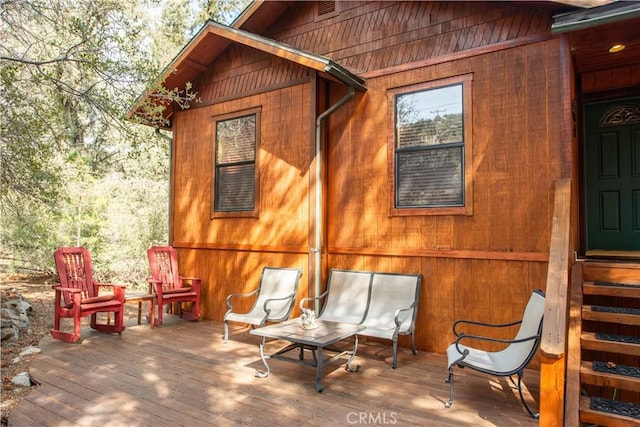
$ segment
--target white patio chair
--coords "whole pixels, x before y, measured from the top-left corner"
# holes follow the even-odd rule
[[[321,310],[316,318],[321,320],[357,324],[362,323],[366,314],[369,303],[369,296],[372,277],[372,273],[356,271],[332,269],[329,275],[326,292],[316,297],[308,297],[301,300],[299,305],[302,310],[307,302],[312,300],[319,301],[324,299],[324,303]]]
[[[535,355],[541,339],[545,298],[544,292],[536,289],[532,294],[526,307],[522,320],[506,324],[490,324],[465,320],[457,320],[453,326],[453,331],[457,338],[455,342],[449,346],[447,350],[449,375],[447,381],[450,385],[450,398],[444,407],[451,407],[454,399],[454,376],[453,371],[455,366],[468,367],[477,371],[497,376],[505,376],[510,377],[514,374],[518,374],[518,382],[517,386],[520,398],[526,410],[532,418],[538,418],[539,414],[533,413],[524,400],[521,387],[523,372],[525,368]],[[492,328],[505,327],[520,324],[519,330],[514,339],[508,340],[476,335],[469,335],[461,332],[456,328],[465,324],[480,326]],[[506,348],[499,351],[491,352],[470,347],[461,343],[463,341],[477,340],[507,344]]]
[[[228,310],[224,316],[224,335],[223,340],[226,344],[228,337],[228,322],[230,321],[249,324],[253,326],[263,326],[268,322],[281,322],[289,319],[295,302],[299,280],[302,274],[301,269],[279,268],[265,267],[262,272],[260,284],[253,292],[238,294],[231,294],[225,299]],[[235,313],[232,302],[233,298],[243,298],[252,297],[257,294],[256,299],[251,309],[245,313]]]
[[[391,367],[395,369],[397,364],[398,335],[410,335],[413,355],[418,354],[415,345],[414,332],[418,306],[422,275],[410,275],[387,273],[375,273],[373,277],[369,307],[363,324],[367,328],[357,335],[360,335],[393,340],[393,355]]]

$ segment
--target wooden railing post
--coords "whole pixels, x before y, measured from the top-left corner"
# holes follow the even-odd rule
[[[540,398],[540,426],[563,426],[564,412],[565,372],[566,365],[565,348],[567,306],[569,286],[570,250],[571,180],[567,179],[557,180],[555,187],[554,207],[551,233],[547,279],[544,321],[541,345]]]
[[[566,369],[565,404],[565,412],[564,417],[565,427],[579,427],[580,381],[581,348],[580,344],[582,320],[581,313],[583,298],[582,286],[584,281],[583,276],[583,264],[579,262],[574,264],[571,273],[571,283],[569,319],[569,331],[567,337]]]

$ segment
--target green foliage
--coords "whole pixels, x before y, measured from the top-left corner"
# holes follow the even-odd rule
[[[168,64],[173,58],[172,54],[177,53],[201,28],[206,21],[211,20],[228,24],[249,4],[251,0],[163,0],[162,5],[160,24],[156,31],[160,32],[161,36],[155,39],[154,50],[154,56],[160,59],[162,63]]]
[[[82,239],[92,240],[86,245],[91,248],[96,265],[103,266],[105,280],[125,281],[140,285],[148,274],[146,251],[151,244],[164,243],[167,239],[168,197],[168,181],[159,181],[141,177],[127,177],[121,173],[113,173],[96,183],[87,193],[94,195],[94,199],[86,202],[89,207],[99,206],[100,210],[91,212],[87,221],[82,221],[86,229],[81,231]],[[127,192],[125,197],[110,197],[109,195]],[[96,230],[91,227],[97,223],[101,226]]]
[[[141,9],[134,3],[122,0],[32,0],[2,1],[0,19],[0,89],[0,267],[12,270],[53,271],[52,253],[57,246],[83,244],[92,251],[98,274],[127,282],[140,282],[146,275],[146,247],[167,241],[168,177],[169,143],[147,127],[142,127],[125,120],[125,114],[148,82],[156,78],[160,69],[158,60],[150,55],[152,36]]]
[[[169,91],[157,81],[162,65],[168,64],[208,18],[230,18],[247,1],[157,0],[0,0],[0,206],[0,269],[53,272],[52,254],[59,245],[84,245],[91,251],[98,280],[141,284],[147,274],[146,250],[150,245],[168,243],[169,141],[153,128],[139,125],[127,119],[126,114],[141,94],[150,87],[156,92],[155,102],[145,105],[146,123],[161,125],[162,108],[173,103],[186,107],[197,97],[189,85],[182,90]]]
[[[51,228],[63,223],[60,213],[45,204],[37,203],[32,200],[26,199],[20,206],[20,210],[10,215],[3,215],[1,219],[2,247],[0,254],[2,261],[0,265],[11,271],[20,270],[31,272],[53,272],[53,252],[41,250],[39,248],[53,248],[58,244],[56,231]]]

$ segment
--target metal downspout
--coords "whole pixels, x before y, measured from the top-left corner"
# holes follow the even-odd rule
[[[355,92],[354,88],[350,87],[348,93],[323,113],[318,116],[316,123],[316,191],[315,221],[316,223],[315,232],[315,246],[313,249],[315,256],[314,262],[315,268],[314,296],[320,295],[320,289],[322,273],[321,266],[322,253],[323,217],[323,196],[322,198],[323,188],[322,171],[323,167],[322,144],[322,138],[321,128],[323,120],[342,106],[354,96]],[[315,310],[317,314],[319,310],[319,301],[316,300]]]

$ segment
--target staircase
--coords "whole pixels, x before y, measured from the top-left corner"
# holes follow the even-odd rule
[[[579,421],[584,426],[640,426],[640,263],[628,263],[580,261],[573,267],[582,269],[582,274],[572,276],[572,286],[580,289],[573,289],[571,312],[580,314],[580,319],[572,322],[574,340],[569,339],[569,345],[579,345],[579,373]]]

